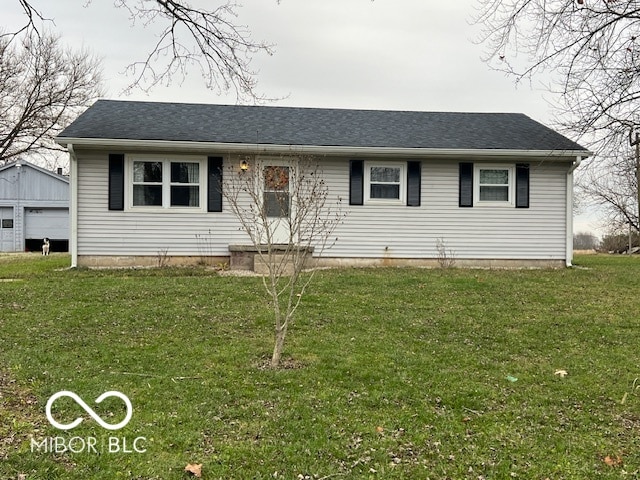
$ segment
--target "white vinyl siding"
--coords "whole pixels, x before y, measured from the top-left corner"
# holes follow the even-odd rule
[[[324,257],[347,258],[437,258],[436,243],[440,238],[458,259],[501,259],[564,260],[566,253],[566,185],[569,162],[559,163],[526,160],[530,165],[530,206],[526,209],[486,205],[481,208],[458,208],[459,160],[422,160],[421,206],[367,204],[358,206],[349,206],[349,158],[321,158],[325,180],[330,188],[329,204],[342,199],[341,205],[346,217],[333,235],[338,239],[332,248],[324,252]],[[171,214],[171,208],[165,212],[111,211],[107,210],[108,152],[80,151],[78,155],[78,255],[157,255],[160,250],[168,249],[168,255],[229,255],[228,245],[249,243],[225,201],[222,213],[185,212],[180,215]],[[503,164],[510,168],[523,161],[517,158]],[[406,161],[394,160],[383,163],[398,162],[406,167]],[[225,157],[225,172],[230,160]],[[239,159],[232,159],[233,164],[239,164]]]
[[[360,206],[346,206],[348,213],[344,223],[337,230],[338,243],[325,254],[330,257],[377,258],[433,258],[437,257],[436,242],[441,238],[458,259],[527,259],[560,260],[565,259],[566,245],[566,174],[570,163],[556,164],[548,162],[530,162],[530,209],[505,208],[501,205],[464,208],[458,206],[459,161],[424,160],[422,164],[421,207],[364,205]],[[336,188],[336,194],[348,199],[348,164],[344,161],[334,161],[324,169],[328,174],[328,183]],[[509,165],[521,164],[521,159],[514,159]]]
[[[80,151],[78,157],[78,255],[137,256],[155,256],[166,249],[168,255],[191,256],[227,256],[229,244],[242,243],[244,239],[232,214],[226,210],[222,213],[208,213],[195,209],[179,209],[178,216],[175,209],[147,209],[124,211],[108,211],[108,152]]]

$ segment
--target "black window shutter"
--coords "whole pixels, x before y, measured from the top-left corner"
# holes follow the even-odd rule
[[[529,164],[516,164],[516,208],[529,208],[529,192],[530,188],[529,173],[530,171]]]
[[[363,205],[364,193],[364,160],[350,160],[350,182],[349,205]]]
[[[459,207],[473,207],[473,163],[459,163]]]
[[[223,161],[222,157],[208,157],[208,188],[207,192],[208,196],[208,212],[222,212],[222,206],[223,202],[222,189]]]
[[[407,164],[407,206],[420,206],[421,202],[421,161],[409,161]]]
[[[113,210],[120,211],[124,210],[124,163],[125,158],[124,154],[109,154],[108,190],[108,209]]]

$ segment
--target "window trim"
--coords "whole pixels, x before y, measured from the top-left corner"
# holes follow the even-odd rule
[[[199,213],[207,211],[207,184],[208,158],[204,156],[172,155],[135,154],[126,156],[125,167],[125,203],[127,211],[138,212],[186,213],[188,212]],[[133,175],[134,161],[151,162],[162,162],[162,206],[153,206],[151,205],[139,206],[133,206],[133,192],[134,188]],[[199,207],[179,206],[171,206],[171,186],[176,184],[171,182],[171,162],[197,163],[199,172],[198,180],[199,194]]]
[[[407,166],[406,162],[390,161],[364,161],[364,204],[387,205],[406,205],[407,201]],[[385,199],[371,198],[371,167],[379,167],[396,168],[400,170],[399,181],[399,199]]]
[[[508,207],[512,207],[515,206],[515,192],[516,188],[515,181],[515,165],[495,164],[474,164],[473,192],[474,202],[474,206]],[[508,173],[508,199],[504,201],[486,200],[481,200],[480,195],[481,184],[480,181],[480,174],[481,170],[506,170]]]

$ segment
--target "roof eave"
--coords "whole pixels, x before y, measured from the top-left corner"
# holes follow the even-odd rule
[[[55,137],[55,141],[59,144],[65,146],[69,144],[90,148],[110,148],[140,150],[144,149],[165,150],[177,150],[197,153],[210,152],[245,153],[258,154],[281,153],[335,156],[398,157],[487,157],[491,158],[508,157],[546,157],[562,159],[573,159],[577,156],[586,157],[592,156],[592,152],[585,150],[532,150],[510,149],[463,149],[429,148],[338,146],[304,145],[254,144],[236,143],[159,140],[119,139]]]

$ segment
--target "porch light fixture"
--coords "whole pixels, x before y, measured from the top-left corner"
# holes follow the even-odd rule
[[[241,172],[245,172],[248,170],[249,166],[246,160],[243,160],[240,165],[240,168]]]

